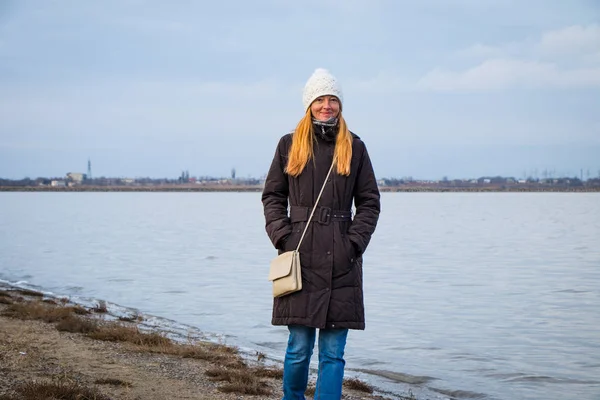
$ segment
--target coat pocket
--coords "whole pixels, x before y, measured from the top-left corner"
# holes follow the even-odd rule
[[[348,228],[348,224],[340,224],[340,235],[346,257],[349,262],[353,264],[356,258],[356,251],[346,232]]]
[[[344,237],[345,248],[346,246],[349,261],[353,264],[355,262],[357,254],[356,255],[356,250],[354,246],[347,236],[346,234]]]

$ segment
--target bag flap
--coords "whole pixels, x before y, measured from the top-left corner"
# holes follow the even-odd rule
[[[292,267],[292,263],[297,253],[295,250],[283,253],[271,261],[269,274],[268,279],[270,281],[289,275]]]

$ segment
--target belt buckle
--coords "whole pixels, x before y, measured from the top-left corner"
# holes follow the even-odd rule
[[[326,225],[330,223],[332,211],[332,209],[328,207],[322,207],[320,208],[319,217],[319,223]]]

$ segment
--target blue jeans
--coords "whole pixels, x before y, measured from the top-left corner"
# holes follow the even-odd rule
[[[314,400],[341,400],[345,362],[343,358],[348,329],[319,329],[319,359],[318,374]],[[283,400],[305,400],[304,394],[307,387],[310,361],[315,343],[316,329],[310,327],[295,325],[287,326],[290,331],[284,365],[283,390],[284,395]]]

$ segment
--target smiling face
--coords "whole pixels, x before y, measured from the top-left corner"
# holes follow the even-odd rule
[[[312,102],[310,108],[312,115],[316,120],[321,121],[326,121],[332,118],[338,117],[341,108],[339,99],[335,96],[328,95],[324,95],[317,98]]]

